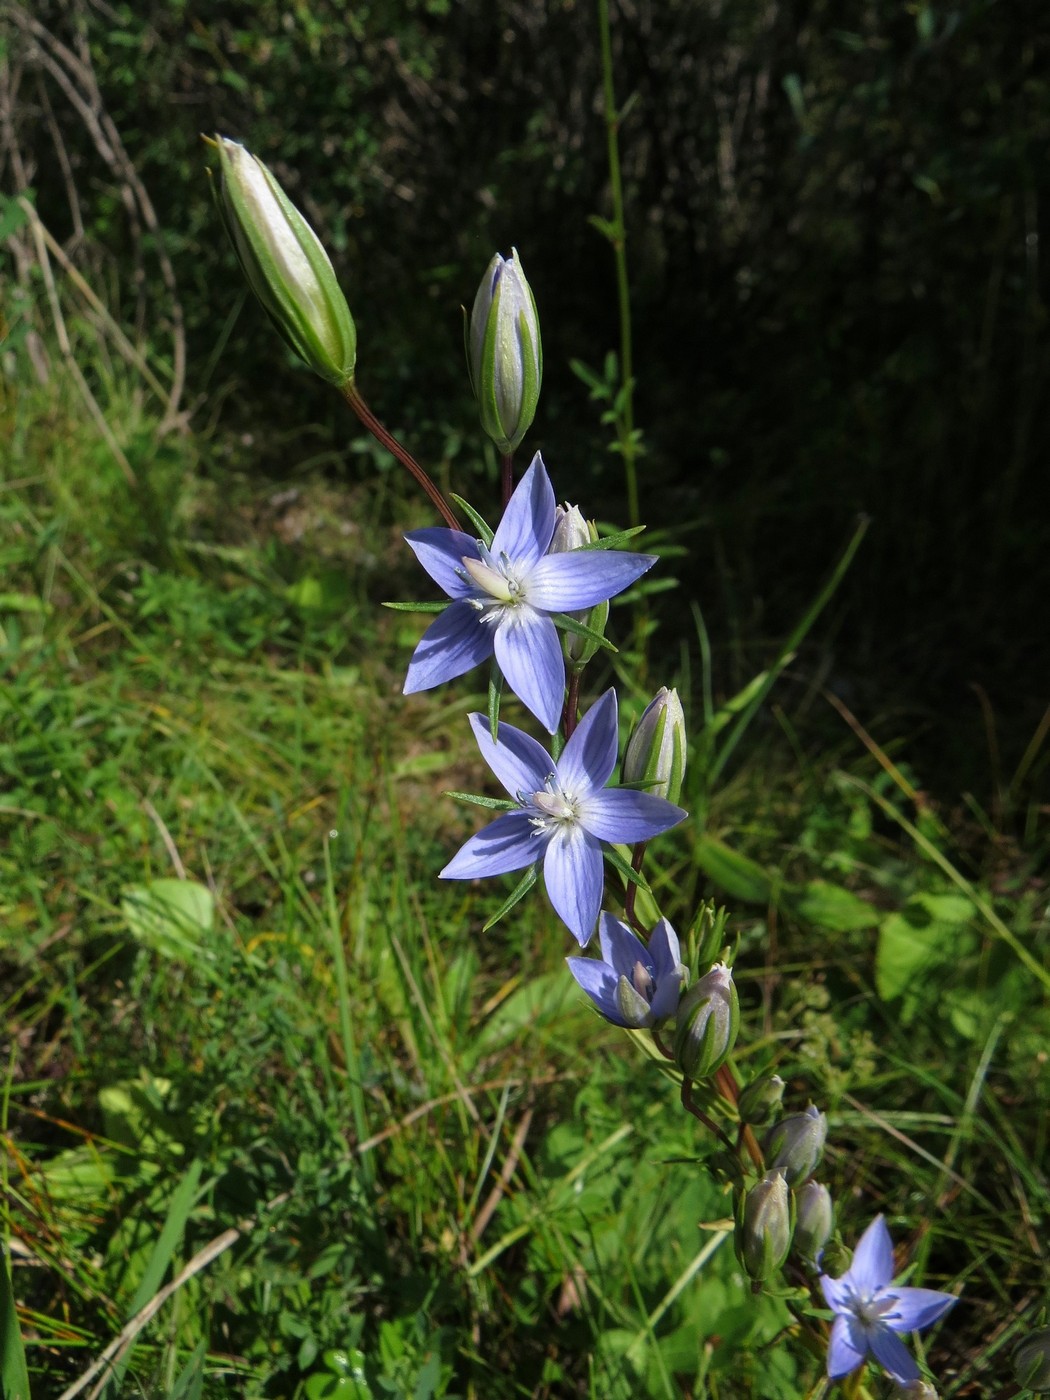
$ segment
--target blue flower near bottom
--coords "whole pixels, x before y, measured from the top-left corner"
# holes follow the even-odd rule
[[[872,1221],[857,1245],[849,1270],[836,1280],[822,1274],[820,1282],[826,1301],[836,1316],[832,1327],[828,1358],[828,1376],[834,1380],[853,1372],[869,1353],[895,1381],[902,1385],[920,1379],[920,1369],[897,1334],[925,1329],[941,1318],[958,1300],[954,1295],[933,1290],[891,1285],[894,1270],[892,1242],[881,1214]]]
[[[493,743],[486,715],[473,713],[469,718],[482,755],[521,810],[506,812],[468,840],[440,874],[446,878],[470,879],[518,871],[542,859],[546,890],[554,909],[584,947],[591,937],[600,911],[604,885],[602,842],[633,844],[647,840],[675,826],[687,812],[657,795],[626,789],[605,789],[617,762],[618,728],[616,692],[610,688],[588,712],[566,744],[557,763],[539,743],[519,729],[501,722]]]
[[[613,1024],[636,1029],[650,1026],[675,1014],[688,971],[681,961],[679,941],[673,927],[662,917],[652,929],[647,947],[626,924],[607,913],[602,913],[599,926],[602,959],[572,957],[566,960],[573,977],[594,1002],[601,1014]]]

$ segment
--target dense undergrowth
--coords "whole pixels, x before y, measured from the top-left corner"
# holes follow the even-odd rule
[[[486,782],[451,703],[402,699],[399,684],[418,621],[380,610],[408,571],[399,532],[424,518],[382,465],[345,490],[314,464],[280,482],[253,475],[250,443],[161,431],[135,384],[95,364],[95,392],[136,481],[130,484],[57,368],[46,385],[10,354],[2,407],[0,918],[3,1220],[35,1394],[58,1397],[106,1355],[83,1394],[190,1396],[708,1396],[715,1400],[797,1400],[817,1385],[823,1364],[799,1339],[773,1347],[791,1319],[777,1299],[752,1296],[731,1251],[731,1200],[696,1163],[715,1149],[675,1108],[676,1084],[652,1061],[622,1057],[564,970],[565,933],[537,902],[481,936],[492,899],[434,878],[470,821],[440,790]],[[672,838],[661,899],[673,918],[710,892],[730,904],[749,1053],[827,1107],[832,1127],[828,1168],[848,1241],[881,1209],[929,1286],[963,1290],[930,1355],[946,1396],[1009,1395],[1005,1351],[1047,1297],[1047,813],[1038,796],[1046,762],[1039,732],[989,798],[923,791],[923,773],[899,761],[890,720],[854,716],[822,687],[819,645],[793,664],[713,785],[706,768],[725,693],[722,656],[705,672],[694,636],[671,620],[693,738],[687,805],[700,816]],[[158,1298],[157,1313],[118,1349],[109,1344]]]

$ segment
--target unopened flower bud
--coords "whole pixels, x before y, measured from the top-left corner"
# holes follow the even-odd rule
[[[1011,1360],[1015,1379],[1022,1386],[1037,1393],[1050,1391],[1050,1326],[1034,1330],[1013,1349]]]
[[[675,1027],[674,1048],[675,1061],[685,1076],[694,1081],[713,1075],[728,1057],[735,1043],[739,1019],[739,1004],[731,969],[719,962],[684,994],[679,1004]]]
[[[598,532],[593,522],[588,523],[577,506],[557,506],[556,511],[556,526],[548,552],[554,554],[572,551],[598,539]],[[575,672],[580,673],[599,649],[599,641],[566,630],[563,635],[563,648],[567,661]],[[608,620],[610,606],[607,600],[591,608],[572,612],[567,615],[595,632],[603,637]]]
[[[938,1393],[935,1387],[927,1381],[920,1379],[904,1384],[898,1384],[894,1390],[894,1400],[938,1400]]]
[[[662,687],[641,716],[627,744],[623,762],[623,782],[641,786],[644,791],[677,803],[680,796],[686,764],[686,733],[684,712],[677,690]]]
[[[827,1187],[815,1181],[808,1181],[800,1187],[795,1196],[796,1220],[794,1239],[794,1249],[797,1256],[805,1263],[814,1268],[819,1266],[824,1248],[832,1232],[834,1217],[832,1198]]]
[[[791,1187],[797,1187],[815,1170],[822,1157],[827,1131],[827,1117],[811,1103],[803,1113],[790,1115],[777,1121],[766,1135],[764,1145],[767,1162],[771,1170],[782,1171]]]
[[[741,1122],[753,1126],[764,1126],[770,1121],[782,1102],[785,1084],[779,1075],[759,1077],[746,1086],[741,1092],[738,1103],[738,1111]]]
[[[791,1245],[792,1231],[789,1195],[785,1178],[778,1172],[771,1172],[751,1188],[743,1197],[738,1210],[735,1233],[735,1245],[737,1257],[749,1276],[756,1281],[765,1281],[783,1265]]]
[[[534,297],[523,272],[515,249],[507,260],[497,253],[490,263],[476,295],[467,332],[468,366],[483,428],[502,454],[514,452],[532,423],[538,402],[542,373],[542,352],[539,325]]]
[[[220,162],[218,200],[220,212],[248,282],[276,329],[310,368],[327,381],[341,387],[353,379],[356,357],[356,328],[329,259],[312,228],[287,197],[268,168],[238,143],[223,137],[214,138]]]

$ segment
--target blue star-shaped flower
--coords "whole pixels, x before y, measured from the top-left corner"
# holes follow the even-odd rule
[[[572,957],[566,960],[573,977],[594,1002],[602,1015],[616,1025],[633,1028],[647,1027],[675,1014],[688,972],[681,961],[679,941],[673,928],[664,917],[653,928],[647,947],[624,922],[603,911],[598,925],[602,959]]]
[[[529,734],[500,722],[496,742],[492,741],[487,716],[477,713],[469,716],[482,756],[521,809],[503,814],[468,840],[440,875],[464,880],[521,870],[543,858],[546,890],[555,910],[583,946],[590,940],[600,909],[604,885],[601,842],[632,844],[650,839],[674,826],[688,814],[662,797],[638,791],[605,788],[616,766],[618,739],[616,694],[610,688],[588,712],[566,744],[557,763]]]
[[[556,521],[555,495],[538,452],[513,494],[489,547],[462,532],[436,527],[414,531],[405,538],[428,573],[453,600],[424,633],[411,659],[404,687],[406,695],[428,689],[467,672],[493,654],[510,688],[552,734],[559,725],[565,685],[564,661],[552,613],[581,611],[602,603],[624,590],[651,567],[657,557],[617,551],[576,550],[548,555]]]
[[[897,1334],[920,1330],[933,1324],[953,1306],[958,1298],[945,1292],[892,1285],[894,1266],[891,1240],[881,1214],[873,1220],[857,1245],[850,1269],[837,1280],[822,1274],[820,1283],[829,1306],[836,1315],[832,1328],[828,1358],[828,1376],[835,1380],[853,1371],[870,1353],[893,1379],[903,1385],[920,1378],[920,1370]]]

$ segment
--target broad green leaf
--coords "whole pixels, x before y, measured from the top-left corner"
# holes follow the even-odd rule
[[[194,881],[162,877],[145,885],[127,887],[121,901],[121,910],[131,933],[140,943],[168,958],[186,960],[200,956],[202,941],[214,925],[215,899],[208,888]]]
[[[23,1345],[8,1267],[6,1250],[0,1248],[0,1395],[5,1400],[30,1400],[29,1382]]]
[[[795,913],[808,924],[834,932],[847,932],[872,927],[878,924],[882,916],[879,910],[847,889],[823,880],[810,881],[791,902]]]
[[[763,868],[753,860],[735,851],[718,839],[706,835],[699,838],[694,849],[696,861],[713,882],[731,897],[745,903],[768,904],[771,893],[771,881]]]

